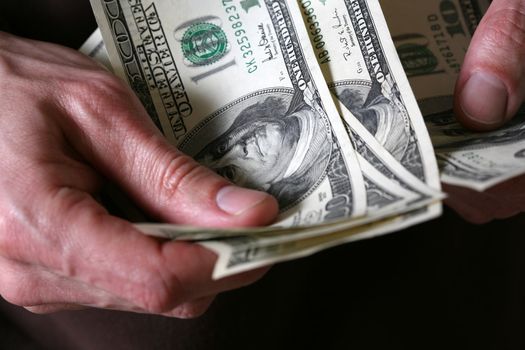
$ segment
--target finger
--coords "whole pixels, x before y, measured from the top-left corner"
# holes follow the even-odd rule
[[[202,316],[209,308],[215,299],[214,295],[209,297],[205,297],[192,302],[189,302],[179,306],[172,311],[162,314],[164,316],[182,319],[193,319]],[[49,314],[59,312],[85,310],[96,306],[87,307],[87,306],[72,304],[47,304],[45,305],[28,306],[24,308],[30,312],[37,314]],[[138,309],[130,310],[119,308],[118,311],[125,311],[139,313],[148,313],[143,310]]]
[[[88,86],[73,86],[69,90],[75,98],[63,100],[77,125],[70,124],[63,126],[69,130],[78,130],[71,140],[78,149],[85,156],[109,177],[120,184],[134,199],[153,215],[162,220],[204,226],[245,226],[269,224],[277,214],[278,206],[274,198],[262,192],[244,189],[231,185],[228,181],[202,166],[170,145],[157,130],[132,92],[108,74],[93,73]]]
[[[203,315],[209,308],[215,299],[215,296],[211,296],[207,297],[204,297],[194,301],[190,302],[184,304],[179,306],[173,310],[163,315],[166,316],[178,318],[183,319],[191,319],[199,317]]]
[[[239,275],[219,281],[212,281],[211,277],[216,258],[214,254],[200,246],[184,243],[163,243],[143,235],[127,222],[110,216],[88,193],[77,189],[80,185],[53,189],[41,179],[33,183],[39,191],[31,193],[33,200],[21,210],[7,210],[11,215],[2,217],[0,224],[4,224],[0,242],[0,251],[3,256],[46,268],[64,278],[63,282],[38,279],[25,272],[2,274],[2,277],[15,276],[13,281],[3,281],[0,286],[23,286],[9,294],[17,305],[32,306],[46,304],[58,304],[69,303],[133,311],[157,312],[170,310],[183,303],[202,297],[241,287],[258,280],[266,270],[261,270]],[[80,281],[87,288],[66,284],[68,279]],[[24,288],[24,281],[31,283],[28,288]],[[98,294],[100,289],[107,294]]]
[[[211,278],[217,257],[215,253],[196,244],[185,242],[177,242],[175,243],[166,243],[162,244],[162,250],[164,258],[168,261],[177,261],[179,264],[171,264],[170,269],[171,273],[176,276],[183,286],[185,291],[193,297],[189,300],[208,296],[212,294],[218,294],[224,291],[240,288],[254,283],[264,276],[270,267],[266,267],[235,275],[211,282]]]
[[[164,316],[182,319],[193,319],[202,316],[209,308],[216,297],[206,297],[195,301],[186,303],[163,315]],[[30,312],[41,315],[67,311],[76,311],[85,310],[91,308],[86,306],[73,304],[48,304],[44,305],[23,307]],[[136,309],[130,310],[119,308],[118,311],[124,311],[140,313],[148,313],[143,310]]]
[[[97,193],[103,185],[103,179],[90,167],[66,156],[57,153],[50,157],[34,162],[29,170],[33,172],[34,176],[28,176],[28,179],[20,182],[19,184],[29,186],[33,189],[37,186],[44,190],[50,190],[59,187],[69,187],[90,193]]]
[[[444,185],[444,190],[448,195],[444,203],[457,213],[465,220],[474,224],[484,224],[493,220],[499,216],[497,212],[498,208],[485,193],[475,191],[461,187],[452,186],[448,185]]]
[[[100,308],[141,313],[147,313],[146,311],[128,303],[105,292],[86,285],[77,281],[63,278],[40,268],[17,263],[0,258],[1,262],[0,269],[1,293],[5,300],[22,307],[33,313],[40,314],[46,314],[64,311],[75,311],[90,308]],[[194,318],[203,314],[209,307],[215,298],[215,295],[201,298],[178,306],[173,310],[164,314],[166,316],[180,318]]]
[[[448,196],[445,202],[466,220],[476,224],[481,224],[489,222],[495,219],[505,219],[520,213],[525,212],[525,193],[515,190],[525,188],[525,176],[515,178],[511,179],[501,184],[495,186],[483,192],[474,191],[466,188],[448,185],[444,185],[444,189]]]
[[[36,266],[31,266],[11,261],[0,257],[0,293],[4,299],[14,304],[25,308],[32,313],[45,314],[63,311],[74,311],[89,308],[100,308],[140,313],[147,313],[147,311],[129,303],[106,292],[72,279],[68,279]],[[211,296],[201,297],[195,300],[181,304],[171,311],[164,313],[164,316],[180,318],[194,318],[202,315],[209,307],[215,298],[215,294]]]
[[[42,305],[26,307],[24,308],[31,313],[43,315],[48,314],[65,311],[75,311],[84,310],[88,307],[78,305],[70,304],[52,304],[48,305]]]
[[[13,304],[28,308],[35,308],[33,312],[43,313],[89,307],[108,308],[126,311],[140,311],[137,307],[107,292],[73,279],[60,276],[44,268],[21,263],[0,257],[0,293],[4,299]]]
[[[487,130],[499,127],[514,116],[523,102],[525,95],[525,36],[525,2],[521,0],[494,0],[475,33],[466,57],[456,88],[456,95],[455,110],[459,119],[465,126],[479,130]]]
[[[44,212],[38,212],[44,217],[53,217],[54,221],[34,219],[39,225],[34,224],[30,218],[29,228],[13,224],[13,231],[5,239],[10,239],[10,243],[3,242],[2,246],[10,246],[9,250],[2,253],[18,261],[29,261],[67,279],[75,280],[108,294],[101,296],[97,302],[88,300],[68,299],[59,293],[64,289],[58,288],[56,300],[45,299],[35,304],[71,302],[102,307],[115,307],[115,298],[132,304],[134,309],[139,309],[154,313],[164,313],[193,300],[244,286],[258,280],[265,273],[264,269],[246,273],[215,281],[211,277],[217,256],[200,246],[188,243],[172,242],[163,242],[143,235],[128,222],[111,216],[90,196],[84,192],[69,188],[63,188],[47,198],[41,197],[34,198]]]

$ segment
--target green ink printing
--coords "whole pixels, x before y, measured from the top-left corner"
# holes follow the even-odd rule
[[[215,24],[207,23],[198,23],[189,27],[182,37],[182,50],[184,57],[194,64],[200,66],[208,65],[216,62],[220,59],[227,53],[228,45],[228,41],[226,35],[222,29]]]

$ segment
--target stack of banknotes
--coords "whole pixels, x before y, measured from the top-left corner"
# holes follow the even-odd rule
[[[222,230],[161,224],[137,224],[138,228],[146,234],[172,239],[192,241],[218,253],[214,279],[282,261],[305,256],[336,245],[396,231],[441,215],[441,181],[481,190],[525,172],[525,122],[521,116],[505,129],[489,134],[477,134],[466,131],[456,123],[452,111],[452,96],[455,81],[472,34],[489,4],[489,0],[411,0],[397,1],[357,0],[125,0],[90,0],[100,28],[80,50],[104,64],[127,83],[136,93],[154,122],[172,144],[221,175],[242,186],[266,191],[277,198],[281,210],[277,222],[269,227]]]

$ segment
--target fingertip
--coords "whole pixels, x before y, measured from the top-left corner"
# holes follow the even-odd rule
[[[231,185],[233,186],[226,186],[220,189],[217,193],[216,200],[218,207],[229,215],[240,216],[253,208],[255,208],[267,199],[268,195],[266,193],[243,188]]]
[[[71,304],[52,304],[50,305],[43,305],[31,306],[25,307],[26,310],[34,314],[41,315],[47,315],[60,312],[71,311],[78,311],[88,309],[87,307],[79,305]]]
[[[507,115],[509,95],[507,88],[504,82],[495,75],[483,71],[479,71],[471,74],[462,85],[457,88],[456,95],[455,111],[459,121],[466,127],[474,130],[485,131],[496,129],[505,123],[508,119]]]
[[[243,188],[236,186],[230,185],[224,187],[217,192],[216,201],[218,208],[230,216],[235,223],[244,226],[258,226],[270,224],[274,220],[278,213],[278,204],[275,198],[264,192]]]
[[[525,85],[523,63],[525,55],[525,18],[524,14],[525,4],[522,0],[494,0],[481,21],[473,36],[464,60],[456,88],[456,94],[455,111],[459,121],[466,127],[479,131],[486,131],[493,130],[503,125],[510,120],[518,111],[525,98]]]
[[[179,306],[173,310],[168,313],[164,314],[164,316],[187,320],[191,319],[195,319],[200,317],[204,315],[207,310],[208,310],[215,299],[215,296],[211,296],[209,297],[204,297],[200,299],[190,302],[184,304]]]
[[[192,242],[166,242],[162,248],[164,259],[164,265],[176,279],[179,285],[185,287],[180,290],[179,300],[187,302],[203,297],[247,286],[258,281],[270,270],[270,266],[260,268],[244,272],[216,280],[212,278],[214,268],[218,258],[218,254],[203,246]]]

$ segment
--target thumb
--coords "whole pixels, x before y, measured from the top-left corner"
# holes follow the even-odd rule
[[[475,33],[466,57],[456,88],[456,95],[455,110],[459,120],[467,127],[478,130],[489,130],[499,127],[512,118],[517,112],[525,97],[525,1],[521,0],[494,0]]]
[[[71,116],[81,127],[73,133],[71,123],[67,124],[71,141],[77,150],[100,171],[106,176],[119,184],[140,206],[157,219],[180,224],[221,227],[234,226],[252,226],[270,224],[278,213],[278,202],[271,196],[265,193],[234,186],[226,180],[193,160],[168,143],[152,123],[143,107],[131,91],[115,78],[103,73],[92,72],[87,91],[83,87],[74,100]]]
[[[127,156],[130,171],[116,176],[124,182],[125,186],[135,199],[157,218],[176,223],[203,226],[225,227],[230,226],[252,226],[270,224],[278,213],[278,205],[276,200],[266,193],[235,186],[214,172],[199,164],[194,160],[169,144],[160,136],[155,136],[142,141],[134,154]]]

